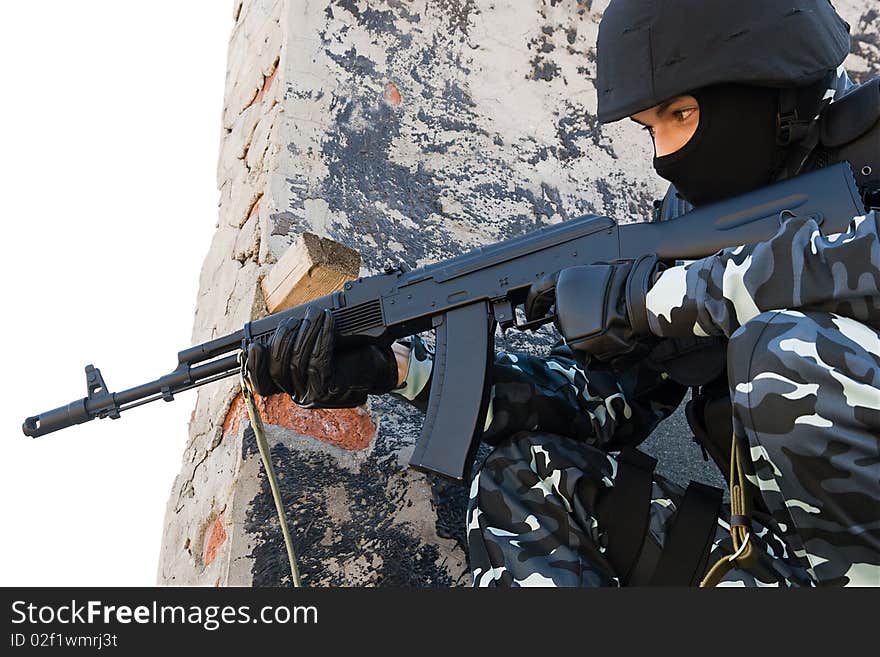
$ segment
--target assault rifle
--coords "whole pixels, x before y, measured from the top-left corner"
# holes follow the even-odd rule
[[[772,238],[787,215],[814,216],[826,234],[845,231],[852,217],[864,214],[865,208],[848,163],[842,163],[780,182],[729,200],[698,208],[672,221],[619,225],[609,217],[590,215],[563,222],[415,270],[398,267],[344,284],[344,289],[305,304],[247,323],[240,331],[179,351],[177,368],[159,379],[118,393],[109,392],[98,369],[87,365],[87,397],[24,420],[23,433],[34,438],[97,418],[119,418],[122,411],[159,399],[171,402],[176,394],[240,372],[239,354],[254,340],[266,344],[279,324],[287,318],[303,318],[309,305],[332,311],[341,344],[388,342],[432,329],[436,338],[432,384],[425,421],[409,465],[461,482],[468,473],[482,434],[488,402],[488,368],[493,356],[495,328],[527,330],[552,321],[552,316],[520,324],[516,311],[524,303],[531,284],[543,276],[571,266],[636,257],[652,252],[665,261],[699,259],[727,247],[755,243]]]

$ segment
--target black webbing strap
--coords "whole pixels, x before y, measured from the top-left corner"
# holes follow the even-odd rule
[[[809,157],[819,147],[821,130],[819,117],[831,102],[831,96],[826,94],[830,87],[836,87],[836,72],[830,72],[826,78],[800,90],[793,88],[787,88],[780,90],[779,110],[777,116],[777,145],[781,147],[782,162],[778,162],[775,178],[779,180],[794,177],[802,171]]]
[[[690,586],[699,584],[705,570],[709,552],[716,530],[716,524],[723,496],[721,489],[692,481],[688,486],[672,525],[666,538],[660,558],[651,580],[651,586]]]
[[[627,584],[634,566],[639,557],[648,528],[652,485],[652,475],[657,463],[655,458],[629,447],[617,457],[617,473],[614,484],[598,510],[600,521],[604,526],[607,538],[607,546],[606,555],[622,584]]]

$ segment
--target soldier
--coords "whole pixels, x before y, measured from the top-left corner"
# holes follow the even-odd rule
[[[880,585],[880,232],[877,213],[869,210],[840,235],[823,235],[814,218],[791,216],[768,242],[728,249],[691,263],[661,263],[650,257],[565,270],[533,286],[526,307],[530,319],[555,308],[556,324],[563,336],[572,300],[556,303],[554,289],[585,276],[604,290],[604,331],[557,348],[545,359],[519,353],[497,353],[492,371],[493,392],[484,440],[495,446],[471,484],[467,523],[470,566],[475,586],[705,584],[751,586]],[[853,86],[841,66],[849,50],[848,27],[827,0],[770,0],[730,3],[720,0],[612,0],[600,24],[598,47],[599,120],[605,124],[628,117],[648,130],[655,147],[654,168],[673,185],[656,211],[656,221],[674,220],[682,212],[844,159],[853,164],[868,208],[880,205],[880,79]],[[249,359],[259,393],[286,391],[300,403],[318,407],[357,406],[370,394],[394,393],[422,405],[430,385],[431,355],[417,337],[405,345],[334,350],[332,316],[326,312],[279,328],[267,353],[255,345]],[[653,472],[655,461],[634,448],[682,402],[689,387],[694,392],[686,408],[689,425],[731,485],[731,505],[722,504],[719,492],[693,482],[686,490]]]

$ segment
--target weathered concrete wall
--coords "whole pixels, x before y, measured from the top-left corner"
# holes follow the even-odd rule
[[[873,77],[880,75],[880,4],[875,0],[838,0],[833,3],[838,10],[851,25],[852,42],[851,55],[847,61],[847,66],[853,79],[860,82]]]
[[[200,342],[231,331],[266,312],[258,281],[301,232],[309,230],[360,250],[367,274],[391,259],[417,266],[583,213],[605,212],[625,221],[644,218],[664,186],[651,172],[649,139],[628,122],[600,128],[595,119],[595,37],[605,0],[236,0],[229,56],[218,179],[221,196],[217,233],[204,262],[192,339]],[[450,585],[466,583],[461,492],[432,485],[405,466],[421,421],[415,410],[385,398],[372,398],[368,408],[349,411],[304,411],[278,395],[261,402],[306,585]],[[190,439],[169,502],[158,579],[163,584],[270,585],[289,581],[281,536],[237,385],[232,380],[201,387],[190,427]],[[855,68],[860,75],[878,72],[876,0],[850,0],[836,3],[854,25]],[[674,417],[653,449],[680,453],[686,462],[673,474],[704,475],[696,448],[686,444],[681,417]],[[507,348],[536,348],[518,335],[498,342]]]

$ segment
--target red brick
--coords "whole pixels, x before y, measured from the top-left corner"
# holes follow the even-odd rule
[[[385,101],[391,105],[396,107],[401,103],[402,97],[398,87],[394,83],[389,81],[385,86],[384,95]]]
[[[244,397],[240,392],[233,401],[224,419],[223,426],[223,436],[237,433],[239,429],[240,418],[246,417],[246,409],[244,403]]]
[[[305,409],[295,404],[287,394],[279,394],[266,397],[257,396],[257,406],[265,423],[284,427],[302,435],[312,436],[324,442],[350,450],[358,450],[368,447],[376,433],[376,427],[369,413],[362,408],[348,409]],[[222,426],[224,435],[237,432],[241,421],[247,417],[243,395],[239,394],[234,400]]]
[[[206,566],[214,561],[220,549],[227,539],[227,534],[224,525],[224,513],[221,513],[209,527],[206,531],[207,535],[204,545],[202,560]]]
[[[264,76],[263,85],[251,103],[252,104],[261,102],[265,95],[271,87],[277,75],[278,69],[278,61],[276,61],[269,76]]]
[[[256,199],[252,205],[248,213],[248,220],[250,220],[259,210],[260,203],[262,199],[262,193]]]

